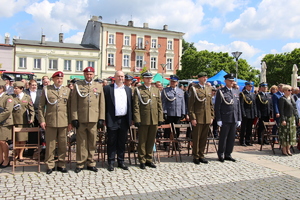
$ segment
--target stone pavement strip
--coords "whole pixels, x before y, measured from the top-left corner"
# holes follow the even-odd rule
[[[24,172],[17,171],[14,175],[10,173],[12,167],[0,170],[0,199],[113,199],[299,199],[300,189],[300,154],[297,153],[290,157],[285,157],[277,154],[273,155],[271,151],[248,151],[244,152],[234,152],[233,157],[237,159],[237,162],[226,161],[221,164],[217,159],[216,153],[209,153],[207,156],[210,164],[204,164],[196,165],[192,163],[192,157],[183,156],[183,162],[175,162],[175,158],[161,158],[161,162],[156,169],[147,168],[143,171],[134,165],[130,166],[128,171],[124,171],[118,168],[113,172],[109,172],[98,163],[99,171],[96,173],[85,170],[78,174],[74,173],[71,169],[66,175],[59,172],[54,172],[50,175],[46,175],[44,171],[44,165],[41,173],[35,173],[36,167],[26,167]],[[74,169],[75,165],[71,167]]]

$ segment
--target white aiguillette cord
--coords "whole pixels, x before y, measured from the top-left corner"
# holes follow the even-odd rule
[[[51,105],[55,105],[56,104],[58,100],[56,98],[55,102],[51,103],[48,98],[47,91],[47,87],[45,87],[45,95],[47,102]]]
[[[196,90],[194,86],[192,86],[192,88],[194,92],[194,94],[197,100],[200,102],[206,101],[206,98],[201,99],[203,100],[199,99],[199,98],[197,94]]]
[[[78,88],[78,86],[76,82],[75,85],[77,92],[80,97],[84,97],[83,98],[88,96],[89,94],[88,92],[86,95],[82,95]]]
[[[151,101],[151,99],[148,99],[148,101],[146,103],[142,100],[139,89],[137,88],[136,87],[138,98],[139,96],[140,102],[144,105],[146,105],[150,103]]]

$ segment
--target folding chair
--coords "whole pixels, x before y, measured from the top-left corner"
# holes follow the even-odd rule
[[[273,122],[268,121],[270,122],[263,122],[265,129],[263,133],[262,132],[262,136],[261,141],[267,140],[271,146],[273,153],[274,155],[275,153],[274,146],[275,144],[274,139],[279,137],[278,135],[274,135],[272,132],[274,126],[278,126],[277,125],[276,121],[271,121]],[[263,141],[261,144],[260,151],[262,151]]]
[[[213,130],[213,126],[211,125],[210,125],[208,133],[207,141],[206,150],[206,155],[208,152],[208,150],[211,139],[212,140],[216,151],[217,153],[217,147],[213,133],[212,128]]]
[[[105,159],[106,150],[107,146],[107,138],[106,134],[105,127],[104,128],[98,131],[97,135],[98,139],[97,144],[98,163],[101,159],[102,163],[102,167],[104,167]]]
[[[13,141],[13,160],[12,173],[14,173],[16,167],[25,166],[38,166],[38,172],[40,172],[40,134],[40,129],[39,127],[27,128],[18,128],[14,126],[13,125],[12,131]],[[22,164],[16,164],[16,159],[15,152],[16,150],[25,149],[36,149],[37,153],[37,165],[36,163]],[[37,135],[38,139],[37,144],[16,144],[16,133],[18,133],[19,132],[35,132],[39,133]],[[31,159],[23,159],[26,160],[31,160]],[[25,161],[24,163],[26,163]]]
[[[178,135],[180,136],[174,139],[178,142],[179,145],[177,146],[181,145],[182,148],[182,143],[187,143],[188,157],[190,154],[190,150],[192,141],[191,134],[189,135],[191,136],[187,136],[185,133],[185,136],[182,137],[181,134],[182,136],[181,132],[182,134],[182,129],[184,129],[186,134],[188,127],[192,132],[192,127],[190,123],[188,121],[188,124],[172,124],[173,126],[174,135],[176,136]],[[181,152],[179,150],[179,154],[180,160],[182,162]],[[176,129],[179,129],[179,133],[178,134]]]
[[[128,158],[130,166],[131,164],[131,152],[133,153],[134,157],[135,165],[137,165],[137,156],[136,156],[138,144],[138,127],[137,127],[133,125],[131,127],[130,125],[129,132],[129,140],[127,144]]]
[[[67,154],[68,162],[71,170],[72,166],[72,146],[73,146],[75,150],[76,142],[76,128],[73,129],[75,130],[73,130],[69,132],[68,131],[67,140],[67,152],[68,156]]]

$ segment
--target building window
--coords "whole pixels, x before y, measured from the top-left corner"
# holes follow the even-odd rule
[[[108,44],[114,44],[114,34],[111,34],[110,33],[109,38]]]
[[[57,70],[58,64],[58,60],[56,59],[49,59],[49,69],[52,69]]]
[[[168,41],[167,45],[167,49],[170,50],[174,49],[172,47],[172,41]]]
[[[83,61],[76,61],[76,71],[83,71]]]
[[[64,70],[69,71],[71,71],[71,60],[64,60]]]
[[[108,54],[108,66],[114,66],[114,54]]]
[[[141,68],[142,68],[143,62],[143,56],[137,56],[136,59],[136,67]]]
[[[157,48],[157,40],[156,39],[152,39],[151,46],[151,48]]]
[[[95,62],[93,61],[88,61],[88,67],[93,67],[94,69]]]
[[[143,38],[138,38],[138,46],[137,44],[138,48],[139,49],[143,49]]]
[[[129,67],[129,55],[124,55],[123,60],[123,67]]]
[[[125,36],[124,41],[124,45],[126,46],[130,46],[130,37],[129,36]]]
[[[41,59],[34,59],[34,69],[41,69]]]
[[[156,57],[151,57],[151,69],[156,69]]]
[[[168,70],[172,70],[172,59],[168,58],[170,59],[167,59],[167,64],[166,69]]]
[[[27,65],[26,58],[19,58],[19,68],[27,68]]]

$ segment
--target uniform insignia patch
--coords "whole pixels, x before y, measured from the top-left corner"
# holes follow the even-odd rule
[[[10,99],[6,100],[10,103],[12,102],[12,99]]]
[[[24,103],[29,103],[26,101],[21,101]]]

